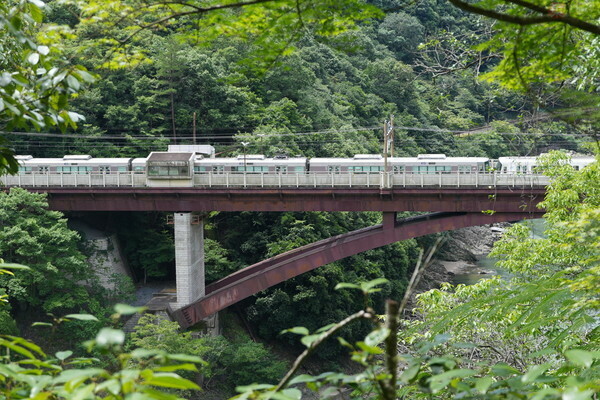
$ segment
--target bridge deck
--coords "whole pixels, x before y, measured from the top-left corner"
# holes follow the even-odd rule
[[[47,193],[51,209],[62,211],[159,211],[172,212],[253,211],[417,211],[480,212],[486,210],[492,210],[496,212],[521,212],[536,211],[535,205],[544,198],[545,188],[467,188],[396,188],[390,189],[368,188],[278,189],[240,189],[166,188],[72,188],[26,188],[31,191]]]

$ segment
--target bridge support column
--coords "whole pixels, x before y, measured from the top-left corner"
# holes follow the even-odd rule
[[[395,228],[395,224],[397,219],[397,212],[383,212],[383,229],[386,230],[392,230]]]
[[[176,275],[177,302],[174,306],[177,308],[190,304],[205,295],[204,241],[203,232],[203,219],[198,215],[190,213],[174,213],[174,229],[175,251]]]

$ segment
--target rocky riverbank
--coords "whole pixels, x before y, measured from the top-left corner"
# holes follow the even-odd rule
[[[438,287],[443,282],[452,282],[454,277],[458,275],[469,274],[488,274],[492,272],[477,265],[477,261],[485,257],[491,250],[493,245],[501,236],[503,230],[510,224],[497,224],[493,225],[463,228],[449,233],[449,236],[437,253],[434,260],[425,273],[419,284],[418,292],[426,291]]]

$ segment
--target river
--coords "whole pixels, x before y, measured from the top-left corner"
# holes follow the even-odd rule
[[[496,266],[496,259],[488,256],[484,256],[479,259],[469,268],[464,268],[464,272],[454,274],[451,281],[453,285],[461,284],[470,285],[475,283],[482,279],[488,278],[492,276],[499,275],[504,278],[508,278],[512,276],[509,272]],[[545,230],[545,219],[534,219],[518,222],[531,226],[533,238],[542,238]]]

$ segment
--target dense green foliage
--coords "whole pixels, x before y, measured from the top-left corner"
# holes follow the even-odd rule
[[[42,9],[44,3],[40,1],[13,0],[0,3],[0,51],[2,55],[0,62],[0,129],[5,130],[28,129],[32,127],[39,130],[57,127],[64,131],[69,127],[75,128],[77,122],[83,119],[82,115],[67,109],[68,100],[86,84],[94,80],[93,76],[83,67],[69,63],[54,45],[61,35],[59,31],[49,30],[39,37],[41,23],[44,17]],[[12,150],[4,137],[0,137],[0,173],[17,171],[18,166],[14,159]]]
[[[168,353],[177,353],[192,354],[200,357],[209,363],[202,371],[203,382],[205,387],[224,386],[230,388],[240,385],[250,384],[259,381],[273,383],[285,373],[286,365],[269,352],[263,344],[253,342],[244,332],[236,331],[231,327],[227,333],[227,338],[223,336],[202,336],[194,338],[190,332],[179,332],[179,324],[148,314],[141,318],[135,331],[131,337],[131,348],[141,348],[164,351]],[[188,379],[198,379],[192,375],[183,373]]]
[[[90,300],[90,288],[93,284],[94,276],[78,246],[80,238],[77,233],[68,229],[66,220],[61,213],[48,210],[45,195],[30,193],[23,189],[15,188],[8,193],[0,192],[0,257],[29,266],[29,270],[14,276],[4,275],[0,277],[0,286],[4,288],[12,301],[18,302],[21,307],[38,307],[47,312],[61,312],[78,308],[82,304],[87,304]]]

